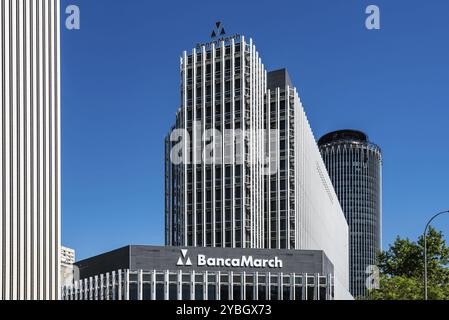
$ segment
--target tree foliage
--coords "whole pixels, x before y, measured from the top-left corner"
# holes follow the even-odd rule
[[[424,236],[421,236],[416,242],[398,237],[388,250],[379,254],[378,258],[380,273],[380,289],[370,291],[370,299],[381,300],[419,300],[424,299]],[[428,298],[434,300],[449,300],[449,248],[446,243],[443,234],[430,226],[427,236],[428,281]]]

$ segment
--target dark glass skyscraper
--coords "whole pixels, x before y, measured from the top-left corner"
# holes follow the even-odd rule
[[[349,226],[350,236],[350,291],[354,297],[362,297],[367,295],[366,283],[367,275],[366,271],[368,266],[376,264],[376,254],[381,248],[382,185],[381,181],[382,174],[382,158],[381,149],[376,145],[370,142],[366,134],[362,132],[351,130],[343,130],[327,134],[319,140],[320,150]]]

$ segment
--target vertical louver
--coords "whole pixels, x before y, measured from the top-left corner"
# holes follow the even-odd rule
[[[1,107],[0,132],[2,143],[0,162],[1,181],[0,188],[0,299],[55,299],[59,297],[58,273],[59,269],[60,215],[60,128],[59,21],[59,0],[1,0],[0,5],[0,55],[1,92],[0,99]]]

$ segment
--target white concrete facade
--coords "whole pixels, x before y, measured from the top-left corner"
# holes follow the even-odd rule
[[[296,249],[324,250],[327,255],[334,265],[335,271],[335,296],[337,300],[343,300],[354,299],[349,291],[349,228],[325,166],[309,123],[300,100],[296,94],[295,100],[298,106],[297,111],[299,137],[296,157],[298,169],[298,175],[296,179],[297,189],[297,201],[299,205],[297,211],[297,222],[299,226],[298,232],[299,241]]]
[[[59,0],[13,0],[0,2],[0,99],[1,107],[0,132],[2,143],[0,162],[0,300],[45,300],[58,299],[60,294],[59,277],[60,217],[60,54],[59,42],[60,8]]]

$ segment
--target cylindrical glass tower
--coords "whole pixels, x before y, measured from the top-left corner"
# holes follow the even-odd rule
[[[368,266],[375,265],[377,252],[381,250],[382,187],[382,158],[381,149],[376,145],[370,142],[366,134],[362,132],[353,130],[342,130],[327,134],[319,140],[319,148],[338,197],[349,226],[350,236],[350,290],[354,297],[364,297],[367,293]]]

